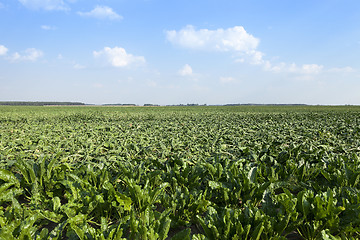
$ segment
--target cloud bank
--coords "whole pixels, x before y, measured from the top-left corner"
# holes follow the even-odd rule
[[[166,31],[166,37],[168,41],[175,45],[185,48],[196,50],[226,52],[231,52],[237,55],[245,57],[250,64],[263,64],[263,57],[265,54],[257,50],[260,40],[247,32],[242,26],[237,26],[225,29],[221,28],[215,30],[203,29],[196,30],[193,25],[189,25],[178,31],[174,30]],[[244,58],[235,60],[238,62],[245,62]]]
[[[263,70],[275,73],[291,73],[303,75],[316,75],[325,72],[347,73],[355,71],[350,67],[325,69],[323,65],[315,64],[308,64],[298,65],[294,63],[289,64],[284,62],[275,63],[264,58],[265,54],[257,49],[260,42],[260,40],[247,32],[242,26],[237,26],[225,29],[221,28],[215,30],[203,29],[196,29],[193,25],[189,25],[177,31],[175,30],[166,31],[166,37],[168,41],[174,45],[184,48],[195,50],[223,52],[230,52],[236,56],[235,62],[243,63],[246,62],[253,65],[259,65],[263,67]],[[220,82],[230,82],[231,80],[223,77]],[[186,71],[185,67],[181,71],[184,75]]]
[[[250,52],[256,49],[259,43],[259,39],[256,38],[250,34],[248,34],[242,26],[236,26],[232,28],[224,29],[211,30],[205,29],[196,30],[194,26],[189,25],[184,28],[178,31],[172,30],[166,32],[167,40],[174,44],[182,47],[200,50],[215,51],[221,51],[225,52],[229,51],[246,52],[244,53]]]

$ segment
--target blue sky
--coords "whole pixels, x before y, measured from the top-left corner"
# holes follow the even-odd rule
[[[171,104],[284,103],[327,104],[360,104],[360,0],[260,0],[256,1],[212,0],[205,1],[123,0],[0,0],[0,101],[77,101],[96,104],[113,103],[133,103],[141,105],[147,103],[166,105]]]

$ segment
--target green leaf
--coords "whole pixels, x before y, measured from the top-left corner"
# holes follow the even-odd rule
[[[85,238],[85,232],[83,228],[81,228],[74,224],[70,224],[70,229],[72,229],[80,239],[80,240],[84,240]]]
[[[202,234],[195,234],[193,235],[192,236],[192,240],[207,240],[210,238],[205,238],[207,237]]]
[[[44,211],[40,211],[38,212],[42,217],[47,219],[55,223],[59,223],[60,221],[63,217],[63,215],[61,214],[57,214],[51,211],[46,210]]]
[[[221,184],[217,182],[213,181],[209,181],[208,184],[211,189],[217,189],[221,188]]]
[[[10,183],[15,184],[18,188],[20,185],[18,179],[16,178],[14,174],[7,170],[0,168],[0,179],[8,183]]]
[[[208,226],[203,219],[198,216],[196,216],[197,220],[200,224],[205,234],[205,236],[211,239],[215,239],[214,238],[211,228],[208,227]]]
[[[1,193],[0,198],[0,202],[2,201],[9,202],[13,201],[15,198],[13,197],[21,195],[23,192],[23,190],[22,189],[18,189],[12,188],[10,189],[9,189]]]
[[[248,174],[248,179],[249,177],[250,182],[254,183],[256,182],[257,172],[257,167],[252,167],[254,168],[251,168]]]
[[[61,206],[61,201],[59,197],[55,197],[52,199],[53,205],[53,211],[57,212],[60,208]]]
[[[340,237],[336,237],[332,235],[325,230],[322,230],[321,232],[321,236],[322,238],[320,239],[327,240],[338,240],[342,239]]]
[[[25,219],[21,224],[19,230],[21,231],[19,237],[19,239],[34,238],[35,232],[36,232],[36,228],[34,225],[37,220],[42,218],[41,215],[37,214],[34,214]]]
[[[4,191],[5,191],[12,186],[16,184],[12,182],[9,183],[3,183],[0,187],[0,195],[2,195]]]
[[[39,234],[40,239],[47,239],[48,237],[49,232],[47,228],[43,228],[41,232],[40,231],[40,236]]]
[[[127,195],[122,194],[118,192],[116,192],[115,195],[115,197],[117,201],[120,205],[124,207],[124,210],[129,211],[131,210],[131,206],[132,202],[131,198],[126,196]]]
[[[264,229],[263,223],[260,223],[255,229],[251,236],[251,239],[254,240],[259,240],[261,236],[262,232]]]
[[[159,239],[163,240],[166,239],[170,228],[171,221],[172,220],[168,217],[162,219],[159,228],[160,226]]]
[[[290,220],[291,216],[291,214],[289,213],[285,216],[283,216],[280,222],[275,223],[275,229],[276,233],[281,234],[283,233],[287,226]]]
[[[187,228],[177,233],[171,238],[169,239],[172,240],[190,240],[190,236],[191,230],[190,228]]]

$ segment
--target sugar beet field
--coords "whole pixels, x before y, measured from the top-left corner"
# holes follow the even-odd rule
[[[191,107],[4,107],[0,108],[0,239],[180,239],[356,239],[360,238],[360,107],[281,106]]]

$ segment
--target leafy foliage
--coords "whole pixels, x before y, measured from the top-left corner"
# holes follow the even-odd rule
[[[360,123],[360,107],[249,107],[158,107],[154,108],[112,107],[0,107],[0,236],[4,239],[221,239],[356,239],[360,237]]]

